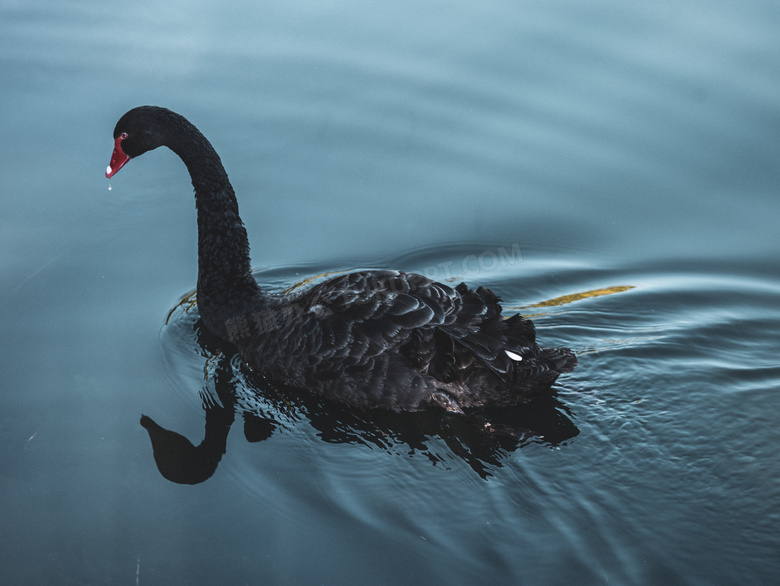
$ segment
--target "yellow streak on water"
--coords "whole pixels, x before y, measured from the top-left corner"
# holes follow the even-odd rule
[[[183,296],[180,300],[168,313],[165,320],[165,325],[168,325],[171,318],[175,311],[181,307],[183,307],[183,313],[187,313],[191,309],[197,305],[197,291],[193,291]]]
[[[634,286],[616,286],[614,287],[604,288],[566,295],[533,304],[518,307],[517,309],[521,309],[539,307],[546,307],[563,305],[584,299],[623,292],[634,288]]]
[[[295,284],[284,290],[283,294],[288,294],[295,290],[318,280],[325,277],[329,277],[350,272],[345,270],[343,271],[336,271],[321,273],[305,279]]]
[[[507,310],[518,311],[525,309],[536,308],[552,307],[564,305],[585,299],[624,292],[636,288],[633,286],[615,286],[613,287],[603,288],[561,296],[548,300],[528,305],[508,307],[504,308]],[[546,311],[536,313],[523,313],[523,316],[529,318],[547,315]]]

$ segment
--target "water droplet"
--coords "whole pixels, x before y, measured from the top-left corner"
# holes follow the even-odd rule
[[[112,185],[111,187],[110,181],[108,185],[108,190],[111,191],[112,189]]]

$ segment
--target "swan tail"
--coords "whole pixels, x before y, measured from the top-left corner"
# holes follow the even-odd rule
[[[505,319],[502,315],[501,299],[494,293],[483,287],[472,290],[462,283],[456,289],[464,302],[458,320],[451,326],[442,328],[435,340],[436,351],[431,360],[432,374],[441,380],[467,384],[475,371],[486,369],[491,372],[509,387],[524,387],[536,380],[548,387],[561,373],[570,372],[577,364],[577,358],[568,348],[540,348],[536,343],[536,331],[532,321],[517,314]]]

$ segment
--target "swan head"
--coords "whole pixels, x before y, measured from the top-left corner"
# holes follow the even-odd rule
[[[113,135],[114,139],[114,148],[109,165],[106,170],[106,177],[110,178],[132,159],[165,144],[165,136],[162,130],[165,126],[166,119],[170,119],[173,113],[167,109],[151,106],[141,106],[130,110],[121,117],[115,127]]]

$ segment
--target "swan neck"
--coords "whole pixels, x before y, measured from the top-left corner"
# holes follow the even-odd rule
[[[247,233],[239,214],[239,210],[234,191],[218,155],[207,139],[192,125],[188,123],[187,133],[180,133],[181,138],[169,146],[184,162],[190,174],[196,199],[198,234],[198,304],[202,320],[212,332],[224,338],[226,321],[241,315],[255,303],[260,290],[251,273],[250,250]]]

